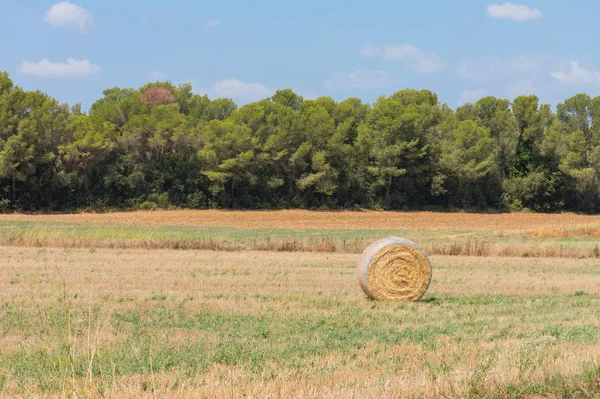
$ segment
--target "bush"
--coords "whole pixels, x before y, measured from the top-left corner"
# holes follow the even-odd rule
[[[8,199],[2,199],[4,200],[0,200],[0,213],[10,213],[15,211],[15,207],[12,202]]]
[[[168,193],[163,193],[159,194],[153,193],[148,196],[148,200],[144,202],[148,202],[156,204],[154,209],[158,208],[163,209],[167,209],[171,207],[171,203],[170,202]]]
[[[188,194],[187,199],[187,204],[186,202],[187,207],[191,208],[192,209],[206,209],[207,205],[207,199],[206,195],[202,192],[196,192],[194,193]]]
[[[524,177],[516,177],[505,181],[504,184],[505,193],[503,197],[503,205],[513,212],[513,208],[521,208],[526,207],[538,212],[551,212],[560,209],[564,206],[564,202],[561,197],[559,180],[555,174],[551,174],[545,171],[535,171]]]
[[[141,210],[154,210],[158,209],[158,207],[156,203],[151,201],[144,201],[136,206],[136,209]]]

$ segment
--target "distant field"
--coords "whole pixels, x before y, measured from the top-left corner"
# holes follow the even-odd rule
[[[600,271],[595,260],[501,258],[433,256],[434,280],[423,302],[403,304],[366,301],[355,280],[355,254],[186,251],[161,250],[75,249],[0,247],[0,396],[139,397],[365,397],[538,397],[553,394],[569,397],[597,390],[599,345]]]
[[[431,254],[452,255],[549,257],[593,258],[600,257],[600,217],[569,214],[544,215],[540,214],[481,214],[417,212],[413,213],[387,212],[233,211],[156,211],[123,213],[53,215],[0,215],[0,245],[55,247],[178,249],[249,250],[359,253],[371,242],[379,238],[392,235],[404,236],[420,244]]]
[[[56,215],[30,215],[16,214],[0,215],[0,221],[16,220],[23,221],[51,221],[81,223],[104,223],[127,224],[228,227],[232,228],[337,229],[415,230],[420,229],[449,230],[486,230],[511,232],[545,228],[565,228],[592,225],[600,226],[600,215],[581,215],[568,213],[558,214],[515,213],[499,214],[444,213],[434,212],[322,211],[287,210],[279,211],[233,211],[211,210],[175,210],[173,211],[148,211],[101,213],[92,214],[88,213]]]

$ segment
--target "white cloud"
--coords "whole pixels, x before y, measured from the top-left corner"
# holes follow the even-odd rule
[[[463,105],[467,103],[472,103],[487,95],[488,95],[488,93],[482,89],[478,89],[474,90],[465,90],[461,92],[461,94],[459,104]]]
[[[53,63],[46,59],[36,62],[24,61],[19,70],[20,73],[27,75],[44,78],[50,78],[73,79],[88,77],[102,71],[99,66],[91,63],[87,60],[77,60],[69,58],[66,63]]]
[[[213,19],[206,21],[204,24],[204,28],[209,29],[213,29],[218,27],[222,23],[218,20]]]
[[[487,14],[494,19],[507,19],[515,21],[522,22],[538,19],[543,16],[542,12],[538,9],[533,9],[525,5],[513,4],[509,2],[505,2],[504,4],[489,4],[487,8]]]
[[[458,65],[457,72],[463,78],[481,81],[496,79],[500,76],[508,76],[537,73],[541,71],[544,67],[547,56],[543,55],[520,55],[520,56],[504,58],[496,57],[488,57],[462,60]]]
[[[260,83],[249,83],[241,81],[237,79],[227,79],[214,83],[210,89],[202,90],[202,92],[212,97],[220,97],[231,98],[240,103],[246,103],[260,100],[272,96],[275,92],[275,90]]]
[[[361,57],[371,58],[380,57],[387,60],[401,61],[409,67],[417,72],[430,73],[438,72],[445,69],[446,65],[436,52],[426,52],[421,50],[415,46],[407,44],[395,45],[388,44],[382,47],[363,45],[360,50]]]
[[[360,54],[362,57],[369,58],[373,58],[378,56],[382,53],[381,48],[369,45],[363,45],[360,49]]]
[[[566,84],[600,84],[600,72],[598,71],[588,70],[580,66],[577,61],[572,61],[566,65],[562,64],[560,70],[550,73],[550,75],[561,83]]]
[[[343,90],[350,89],[372,89],[383,88],[389,85],[394,80],[391,75],[383,71],[357,71],[349,73],[340,73],[335,75],[330,79],[325,82],[324,86],[329,89]]]
[[[167,73],[160,71],[153,71],[148,74],[149,79],[153,81],[162,81],[167,80],[169,76]]]
[[[93,16],[91,12],[77,5],[67,2],[61,2],[52,6],[47,12],[45,17],[45,21],[55,28],[65,27],[66,28],[73,32],[82,33],[87,33],[93,27]]]

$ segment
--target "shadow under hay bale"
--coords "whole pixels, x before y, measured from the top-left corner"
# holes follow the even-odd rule
[[[418,301],[425,293],[430,285],[432,274],[432,266],[428,256],[418,245],[411,241],[397,237],[389,237],[377,241],[365,249],[358,263],[358,275],[360,286],[368,297],[377,300],[402,301]]]

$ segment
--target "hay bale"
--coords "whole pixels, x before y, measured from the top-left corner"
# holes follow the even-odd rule
[[[430,284],[432,273],[432,266],[428,256],[418,245],[408,240],[397,237],[388,237],[375,242],[365,249],[358,264],[358,275],[360,286],[369,298],[380,300],[405,301],[403,300],[417,301],[424,295]]]

